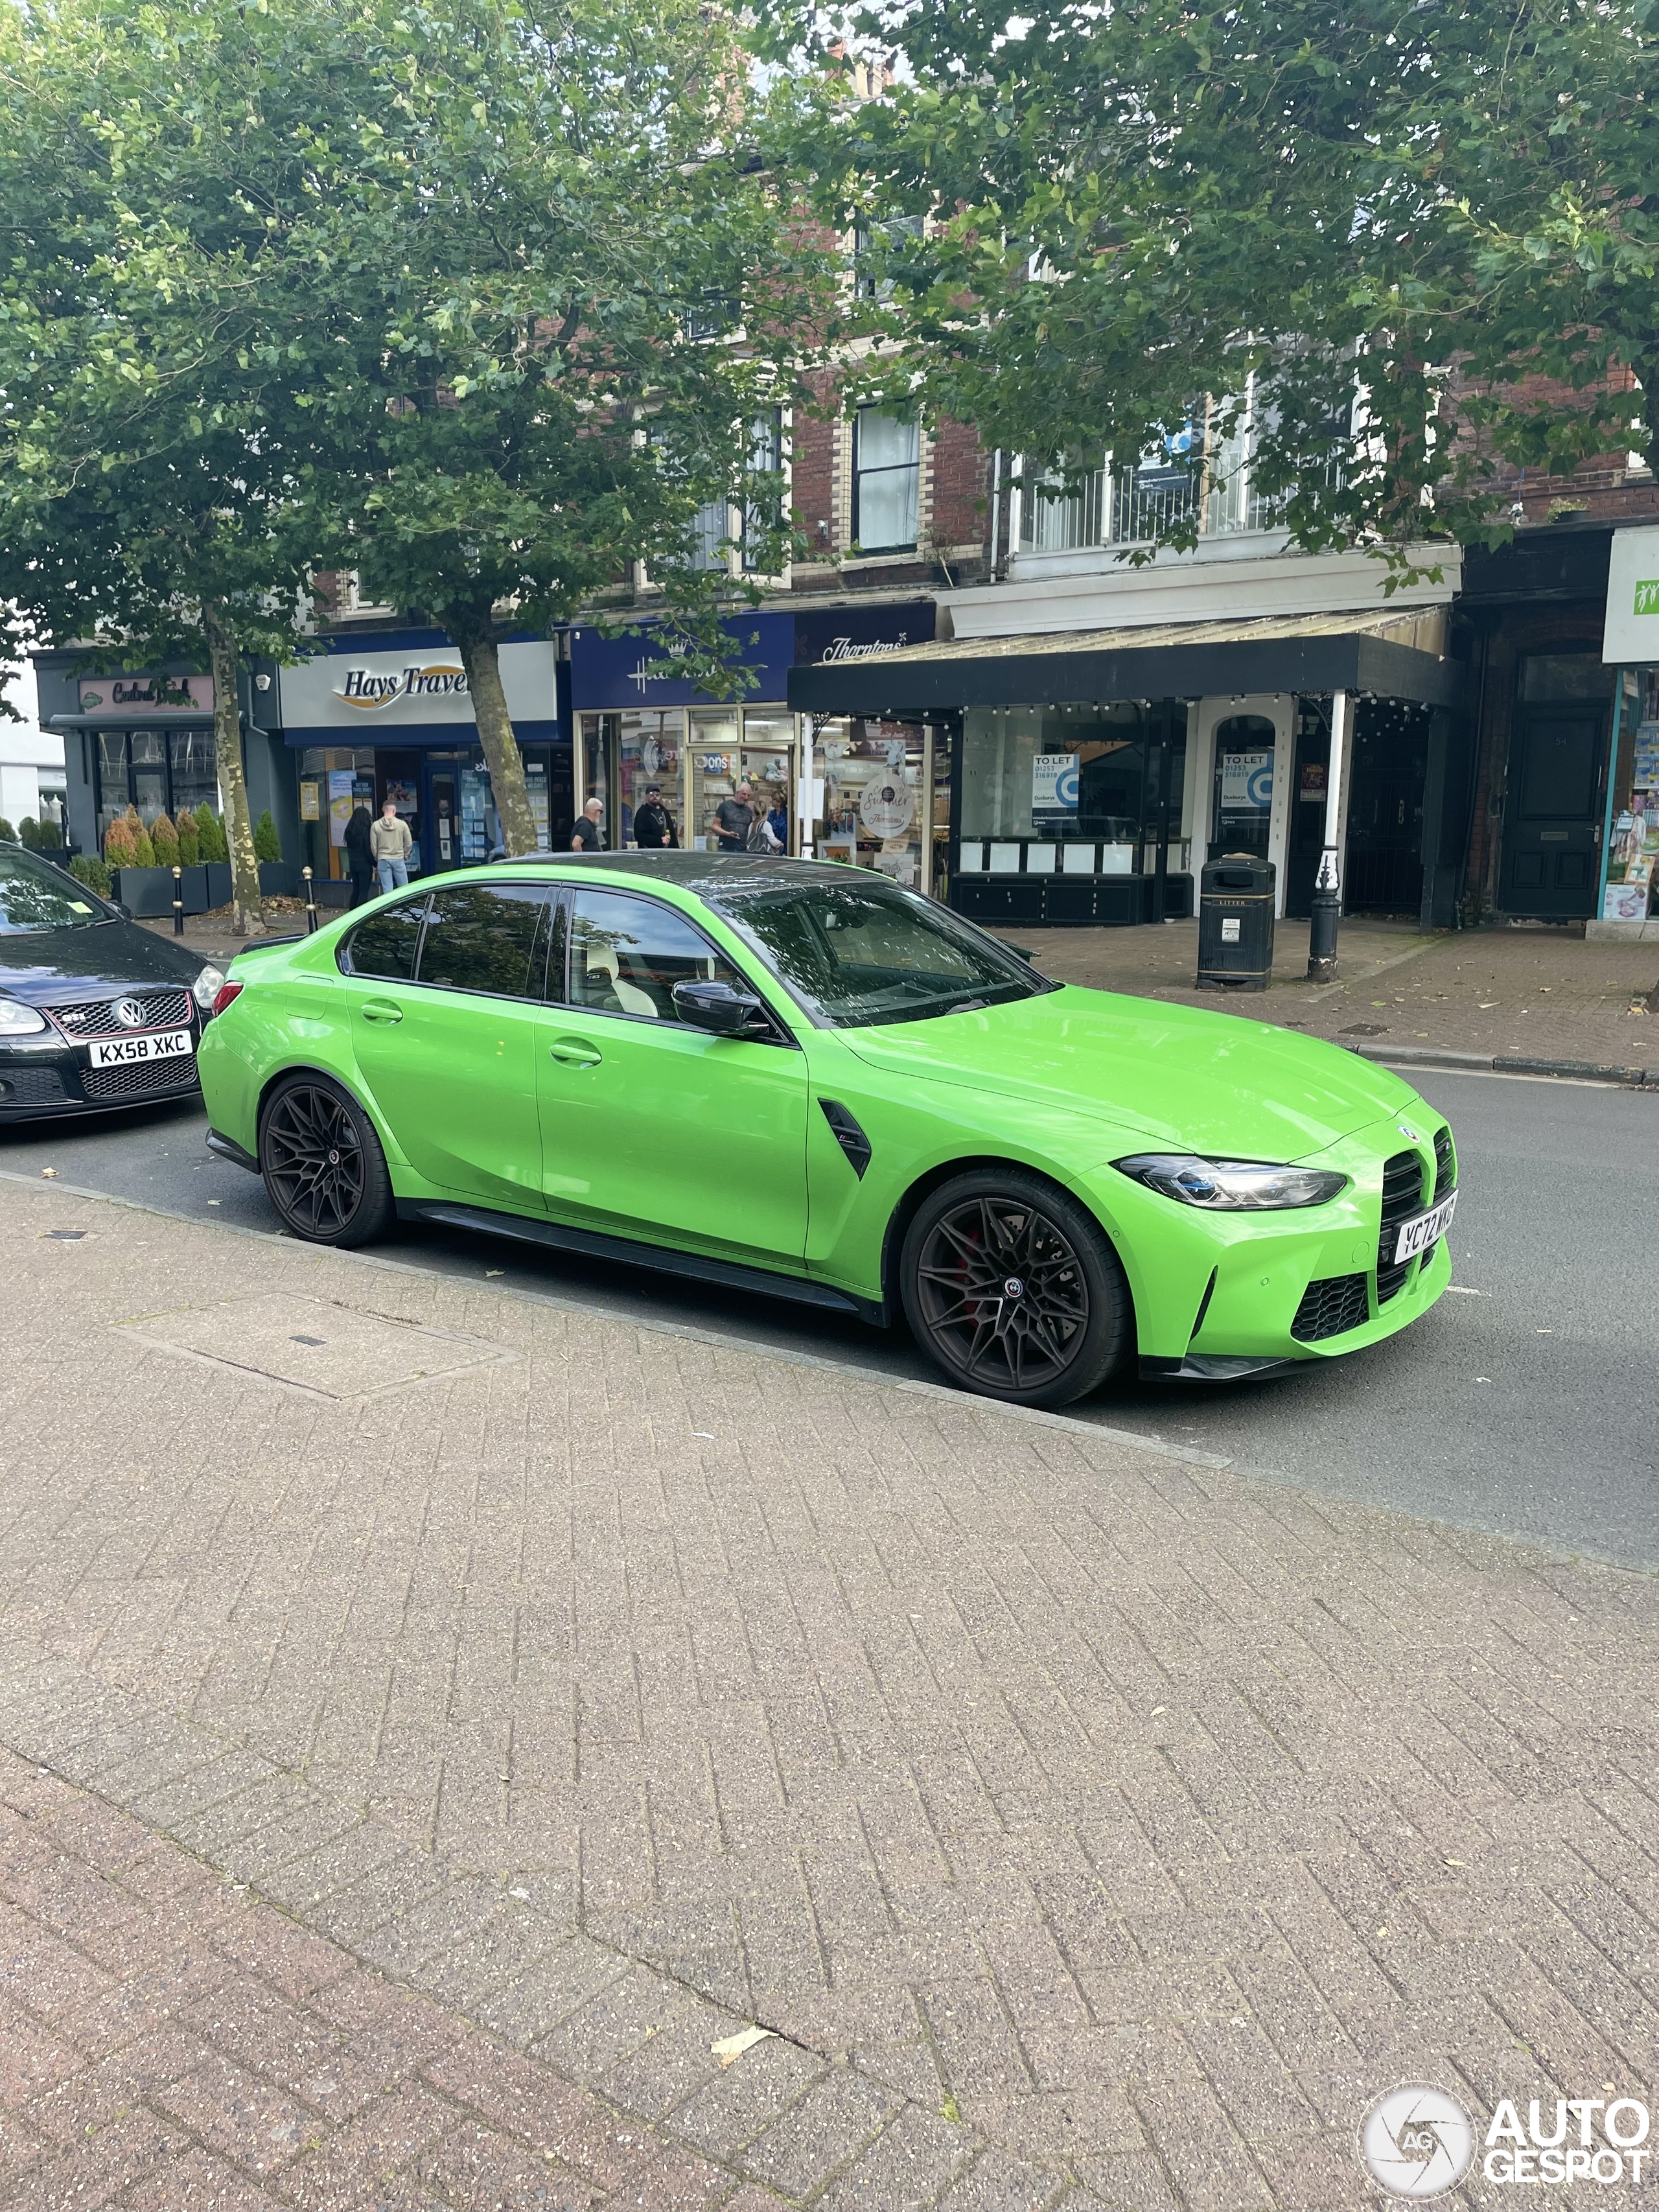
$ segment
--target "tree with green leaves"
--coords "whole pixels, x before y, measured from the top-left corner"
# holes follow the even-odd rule
[[[1159,454],[1207,486],[1248,438],[1256,494],[1304,548],[1372,544],[1401,563],[1425,534],[1501,538],[1514,468],[1561,474],[1593,455],[1650,448],[1653,413],[1628,382],[1659,391],[1659,110],[1652,99],[1659,15],[1653,0],[1459,0],[1415,10],[1375,0],[1336,12],[1309,0],[1036,0],[1034,6],[919,9],[874,0],[855,15],[857,36],[904,57],[890,94],[864,104],[816,97],[793,135],[836,219],[928,216],[927,236],[875,226],[875,256],[888,306],[887,380],[933,411],[967,419],[1063,493],[1107,453],[1121,465]],[[1148,520],[1155,540],[1190,544],[1199,526],[1196,498]],[[775,48],[808,40],[812,25],[782,0],[769,27]]]
[[[448,629],[464,657],[508,850],[526,850],[535,835],[496,656],[502,630],[560,621],[644,569],[696,673],[727,682],[718,611],[734,598],[706,518],[736,508],[751,572],[778,568],[790,544],[775,451],[750,427],[801,395],[803,371],[833,326],[833,264],[792,226],[784,195],[757,152],[758,118],[727,24],[692,0],[511,5],[470,0],[441,12],[375,0],[339,10],[309,0],[167,0],[136,10],[115,0],[64,0],[0,19],[0,218],[9,240],[0,278],[0,592],[46,635],[86,639],[106,659],[207,659],[240,928],[258,916],[258,871],[241,765],[237,673],[250,651],[287,660],[305,649],[310,580],[324,568],[357,568],[369,590]]]
[[[323,196],[359,325],[348,358],[313,402],[334,459],[317,473],[318,539],[379,599],[446,629],[462,655],[507,851],[533,848],[534,827],[497,661],[503,631],[558,624],[645,574],[691,669],[721,690],[732,682],[718,616],[735,600],[724,555],[728,509],[739,514],[744,569],[775,574],[792,550],[775,441],[755,431],[805,397],[805,372],[834,333],[835,260],[800,231],[786,191],[757,152],[763,118],[726,20],[696,0],[528,0],[516,8],[466,0],[438,14],[404,9],[386,29],[383,74],[398,89],[368,158],[337,167]]]
[[[300,507],[306,459],[286,440],[326,352],[330,333],[308,318],[307,143],[363,103],[343,89],[351,45],[328,17],[283,27],[233,7],[125,9],[94,0],[0,15],[0,594],[36,634],[84,642],[89,665],[204,663],[213,674],[216,769],[223,797],[238,933],[258,928],[263,916],[243,767],[240,667],[249,652],[290,659],[302,645],[295,615],[307,557]]]

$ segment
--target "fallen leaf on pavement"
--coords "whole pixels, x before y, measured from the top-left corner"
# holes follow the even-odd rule
[[[761,2027],[750,2025],[734,2035],[711,2044],[709,2051],[720,2060],[723,2068],[731,2065],[746,2051],[760,2041],[772,2037],[774,2032]]]

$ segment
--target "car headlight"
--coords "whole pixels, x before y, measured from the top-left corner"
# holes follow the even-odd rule
[[[1188,1155],[1146,1154],[1122,1158],[1112,1164],[1121,1171],[1159,1194],[1203,1210],[1224,1211],[1293,1209],[1321,1205],[1337,1196],[1347,1185],[1350,1178],[1341,1173],[1252,1161],[1206,1159]]]
[[[0,998],[0,1037],[19,1036],[38,1034],[47,1030],[48,1024],[44,1016],[34,1008],[12,999]]]
[[[215,966],[208,965],[200,970],[191,987],[193,995],[198,1006],[205,1011],[211,1011],[216,996],[223,987],[226,980],[223,972]]]

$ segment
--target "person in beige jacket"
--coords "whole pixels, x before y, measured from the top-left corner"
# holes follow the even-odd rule
[[[376,867],[382,894],[409,884],[408,865],[413,841],[408,823],[398,816],[394,801],[389,799],[384,802],[380,818],[373,824],[370,833],[370,851]]]

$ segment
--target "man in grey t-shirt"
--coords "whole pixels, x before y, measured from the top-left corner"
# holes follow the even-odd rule
[[[750,786],[745,781],[739,783],[734,794],[720,801],[714,811],[714,822],[717,849],[722,852],[745,853],[755,819]]]

